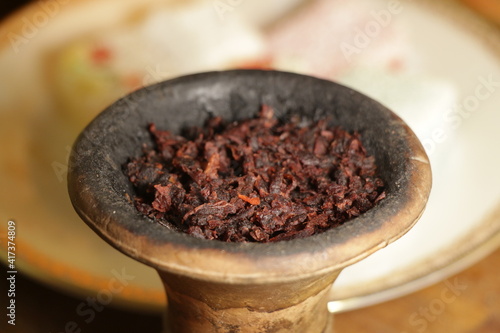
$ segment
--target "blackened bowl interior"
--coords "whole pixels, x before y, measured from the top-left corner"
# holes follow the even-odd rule
[[[167,81],[139,90],[114,103],[89,124],[76,141],[70,160],[69,177],[69,193],[75,209],[88,224],[109,243],[128,255],[157,268],[199,277],[207,275],[215,279],[222,276],[236,281],[250,279],[279,280],[299,274],[308,274],[341,268],[362,258],[400,237],[410,229],[423,211],[431,186],[431,176],[427,157],[415,135],[402,120],[384,106],[360,93],[336,83],[302,75],[275,71],[236,70],[196,74]],[[231,120],[254,116],[263,104],[273,107],[277,116],[283,118],[296,114],[313,120],[328,117],[333,125],[338,125],[350,131],[359,131],[369,154],[375,156],[381,178],[385,181],[387,197],[371,210],[337,228],[308,238],[267,244],[241,244],[202,240],[162,226],[141,215],[128,200],[135,194],[121,168],[129,158],[141,155],[143,143],[153,144],[146,127],[153,122],[158,128],[178,132],[185,127],[203,124],[208,117],[218,115]]]

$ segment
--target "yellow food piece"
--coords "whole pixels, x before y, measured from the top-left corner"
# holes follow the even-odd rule
[[[74,123],[79,127],[83,127],[94,118],[97,114],[114,101],[126,93],[127,89],[121,82],[119,75],[113,71],[109,63],[113,59],[95,59],[95,52],[99,52],[99,46],[91,42],[83,41],[78,41],[69,45],[56,54],[53,62],[52,79],[52,85],[56,102],[60,113]]]

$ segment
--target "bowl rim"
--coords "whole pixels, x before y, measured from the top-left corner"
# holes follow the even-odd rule
[[[397,116],[379,103],[360,93],[334,82],[299,74],[269,70],[229,70],[192,74],[165,81],[138,90],[111,105],[92,121],[79,136],[73,147],[69,161],[68,178],[69,195],[75,210],[88,225],[110,244],[127,255],[159,270],[205,280],[235,283],[275,283],[329,273],[340,270],[362,259],[393,242],[411,229],[423,212],[430,192],[432,179],[429,160],[420,142],[410,128]],[[408,152],[404,157],[409,186],[401,188],[398,198],[386,199],[369,211],[340,226],[310,237],[272,243],[229,243],[199,239],[180,232],[171,231],[157,223],[144,223],[139,229],[131,230],[130,223],[144,222],[144,217],[127,213],[120,207],[109,205],[109,196],[117,196],[119,192],[104,188],[98,179],[103,171],[95,161],[95,151],[103,149],[107,145],[95,144],[95,135],[101,135],[106,139],[107,131],[102,131],[102,126],[114,116],[118,110],[123,109],[127,98],[141,99],[186,83],[225,80],[235,76],[253,78],[268,75],[282,79],[313,80],[370,102],[377,111],[390,114],[391,124],[402,138]],[[399,143],[389,142],[393,146]]]

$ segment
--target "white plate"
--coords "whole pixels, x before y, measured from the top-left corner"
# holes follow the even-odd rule
[[[500,178],[497,171],[500,160],[496,145],[500,142],[500,112],[496,109],[500,102],[500,39],[496,30],[455,2],[401,1],[402,11],[395,16],[418,59],[420,74],[450,82],[456,89],[458,103],[479,103],[469,105],[470,112],[456,113],[452,121],[433,115],[431,125],[424,127],[424,134],[442,130],[433,140],[434,146],[427,140],[434,176],[433,189],[427,210],[419,223],[402,239],[343,272],[331,292],[330,311],[342,311],[369,305],[402,295],[442,279],[471,264],[493,250],[500,242]],[[0,44],[0,136],[2,143],[0,154],[0,218],[5,228],[8,219],[15,219],[17,226],[17,267],[40,281],[74,294],[94,296],[109,287],[109,283],[117,271],[133,276],[122,293],[114,294],[113,304],[131,306],[136,309],[160,309],[165,303],[161,282],[153,270],[126,257],[97,237],[75,214],[68,199],[64,171],[68,152],[76,134],[75,130],[60,119],[58,110],[54,110],[50,87],[46,84],[43,64],[48,51],[79,35],[116,25],[123,16],[153,0],[140,2],[129,0],[119,2],[108,0],[60,1],[50,11],[35,3],[3,22]],[[387,1],[371,1],[370,6],[380,10],[388,7]],[[493,81],[492,85],[480,88],[482,80]],[[6,256],[3,250],[0,255],[4,261]],[[445,114],[455,110],[439,110]],[[0,246],[5,247],[3,239]]]
[[[499,33],[466,10],[451,2],[434,3],[430,1],[404,2],[405,9],[398,18],[406,25],[413,48],[420,55],[423,70],[427,74],[451,80],[458,89],[457,103],[450,109],[440,111],[438,122],[434,121],[421,137],[430,157],[433,171],[433,190],[425,213],[415,227],[399,241],[376,253],[362,262],[347,268],[340,276],[332,292],[332,298],[340,300],[329,304],[331,311],[340,311],[378,302],[405,294],[446,278],[471,264],[489,253],[499,244],[500,216],[500,177],[497,171],[500,157],[495,151],[496,144],[500,142],[500,134],[497,128],[500,124],[500,90]]]

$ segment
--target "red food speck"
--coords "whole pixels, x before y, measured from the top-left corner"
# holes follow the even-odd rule
[[[97,65],[102,65],[108,63],[112,58],[112,53],[110,49],[106,47],[102,46],[97,46],[99,47],[94,48],[91,54],[91,58],[94,64]]]

